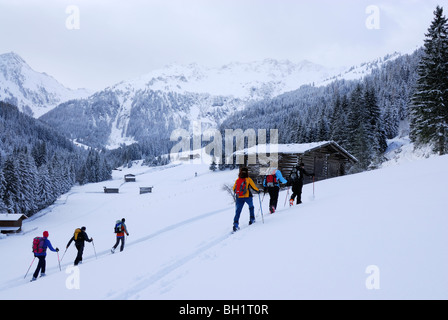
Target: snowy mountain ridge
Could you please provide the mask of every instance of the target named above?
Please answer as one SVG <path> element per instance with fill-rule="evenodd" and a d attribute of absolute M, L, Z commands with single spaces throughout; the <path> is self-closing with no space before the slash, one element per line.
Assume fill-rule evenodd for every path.
<path fill-rule="evenodd" d="M 207 67 L 194 63 L 186 65 L 171 64 L 143 75 L 135 79 L 124 81 L 104 89 L 110 91 L 117 91 L 124 92 L 127 96 L 138 91 L 147 90 L 184 94 L 189 93 L 204 94 L 215 97 L 212 104 L 222 105 L 225 97 L 231 97 L 242 101 L 268 99 L 286 92 L 294 90 L 305 84 L 324 85 L 338 79 L 360 79 L 382 63 L 391 60 L 401 54 L 395 53 L 371 62 L 348 68 L 328 68 L 306 60 L 296 63 L 286 60 L 266 59 L 262 61 L 255 61 L 246 63 L 234 62 L 217 67 Z M 35 72 L 16 52 L 0 54 L 0 99 L 18 106 L 21 111 L 37 118 L 64 102 L 75 99 L 83 99 L 88 97 L 93 93 L 87 89 L 79 89 L 73 90 L 65 87 L 52 77 L 44 73 Z"/>
<path fill-rule="evenodd" d="M 11 53 L 0 54 L 0 100 L 16 105 L 22 112 L 37 118 L 55 107 L 61 103 L 73 99 L 78 99 L 87 97 L 91 93 L 85 89 L 73 90 L 65 87 L 52 77 L 44 73 L 40 73 L 34 70 L 16 53 L 10 52 Z"/>
<path fill-rule="evenodd" d="M 41 118 L 60 130 L 65 130 L 72 138 L 88 145 L 105 146 L 112 149 L 124 144 L 129 144 L 149 138 L 164 138 L 175 129 L 185 129 L 192 132 L 193 122 L 200 122 L 205 130 L 211 127 L 218 127 L 222 121 L 234 113 L 242 110 L 252 103 L 262 100 L 268 100 L 283 93 L 293 91 L 304 85 L 322 86 L 339 79 L 346 78 L 352 79 L 362 78 L 391 59 L 389 56 L 369 63 L 347 69 L 343 68 L 326 68 L 308 61 L 297 63 L 286 60 L 267 59 L 248 63 L 236 62 L 213 68 L 201 66 L 197 64 L 181 65 L 173 64 L 161 69 L 153 71 L 140 77 L 118 83 L 92 95 L 88 99 L 74 100 L 62 104 Z"/>
<path fill-rule="evenodd" d="M 175 129 L 181 128 L 192 131 L 192 124 L 197 121 L 203 124 L 203 130 L 217 126 L 232 113 L 242 110 L 254 102 L 275 97 L 283 93 L 293 91 L 304 85 L 322 86 L 339 79 L 360 79 L 400 55 L 396 53 L 359 66 L 348 68 L 328 68 L 305 60 L 297 63 L 286 60 L 268 59 L 246 63 L 236 62 L 217 67 L 207 67 L 196 64 L 182 65 L 173 64 L 159 70 L 155 70 L 135 79 L 121 82 L 91 95 L 85 90 L 71 90 L 64 87 L 53 78 L 43 73 L 34 72 L 21 57 L 14 53 L 0 54 L 0 99 L 19 106 L 20 110 L 35 117 L 40 117 L 75 140 L 91 146 L 105 146 L 113 150 L 122 144 L 128 145 L 139 141 L 143 138 L 164 137 Z M 148 128 L 157 133 L 150 133 Z"/>
<path fill-rule="evenodd" d="M 112 87 L 113 89 L 130 90 L 146 90 L 177 92 L 182 94 L 187 92 L 204 93 L 216 96 L 231 96 L 242 99 L 258 99 L 271 98 L 285 92 L 297 89 L 302 85 L 320 81 L 334 75 L 342 70 L 327 68 L 305 60 L 298 63 L 294 63 L 288 60 L 266 59 L 262 61 L 255 61 L 248 63 L 233 62 L 219 67 L 207 67 L 196 64 L 182 65 L 171 64 L 159 70 L 155 70 L 136 79 L 122 82 Z"/>

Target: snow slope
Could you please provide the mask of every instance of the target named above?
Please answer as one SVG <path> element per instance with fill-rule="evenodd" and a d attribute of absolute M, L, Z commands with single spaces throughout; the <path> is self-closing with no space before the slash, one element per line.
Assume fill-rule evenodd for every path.
<path fill-rule="evenodd" d="M 409 162 L 373 171 L 319 182 L 315 184 L 315 200 L 312 185 L 304 186 L 303 205 L 284 208 L 286 190 L 279 197 L 279 210 L 273 215 L 266 214 L 268 195 L 264 199 L 264 224 L 261 219 L 258 195 L 254 199 L 258 223 L 248 227 L 248 208 L 244 207 L 241 219 L 242 230 L 235 234 L 230 234 L 234 212 L 232 198 L 221 188 L 224 183 L 233 184 L 237 171 L 210 172 L 206 164 L 191 165 L 186 164 L 152 168 L 138 166 L 115 172 L 113 180 L 103 183 L 76 187 L 58 200 L 56 204 L 24 224 L 25 234 L 0 238 L 2 260 L 0 266 L 0 299 L 213 299 L 286 299 L 448 299 L 448 233 L 448 199 L 446 192 L 448 177 L 448 156 Z M 83 263 L 79 268 L 79 278 L 70 267 L 76 255 L 73 245 L 67 251 L 59 271 L 56 254 L 50 251 L 47 256 L 47 277 L 30 284 L 31 274 L 36 266 L 35 262 L 27 278 L 23 278 L 32 258 L 31 247 L 32 239 L 48 229 L 52 244 L 61 248 L 60 257 L 64 254 L 65 247 L 75 228 L 84 225 L 94 240 L 97 258 L 92 244 L 86 243 Z M 113 227 L 115 220 L 125 217 L 130 234 L 124 252 L 111 254 L 110 249 L 115 241 Z M 368 266 L 374 266 L 377 289 L 368 289 L 366 285 L 371 276 Z M 137 174 L 137 183 L 123 183 L 124 173 Z M 120 194 L 103 194 L 103 186 L 120 187 Z M 138 186 L 154 186 L 153 193 L 139 195 Z M 70 289 L 75 283 L 74 278 L 79 280 L 79 289 Z"/>

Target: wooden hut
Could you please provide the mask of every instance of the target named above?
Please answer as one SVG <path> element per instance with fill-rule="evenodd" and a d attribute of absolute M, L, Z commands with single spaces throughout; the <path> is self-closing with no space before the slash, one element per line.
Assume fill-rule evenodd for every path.
<path fill-rule="evenodd" d="M 119 193 L 119 188 L 114 188 L 104 187 L 104 193 Z"/>
<path fill-rule="evenodd" d="M 152 186 L 150 187 L 140 187 L 140 194 L 152 193 L 153 186 L 152 188 Z"/>
<path fill-rule="evenodd" d="M 133 174 L 126 174 L 124 177 L 125 182 L 135 182 L 136 180 L 136 176 Z"/>
<path fill-rule="evenodd" d="M 22 225 L 22 221 L 28 218 L 23 214 L 0 214 L 0 232 L 3 233 L 16 233 L 21 231 Z"/>
<path fill-rule="evenodd" d="M 258 186 L 261 186 L 265 175 L 270 167 L 274 167 L 278 168 L 287 180 L 290 175 L 293 167 L 303 162 L 305 165 L 305 170 L 310 173 L 314 173 L 316 181 L 335 177 L 345 175 L 348 165 L 356 163 L 357 159 L 334 141 L 321 142 L 301 144 L 286 144 L 255 146 L 235 153 L 236 156 L 240 155 L 244 155 L 244 165 L 248 167 L 250 176 Z M 260 156 L 270 160 L 267 165 L 260 163 Z M 305 177 L 304 183 L 312 182 L 312 178 Z M 252 162 L 248 161 L 250 156 L 252 156 Z M 257 160 L 253 164 L 253 159 Z"/>
<path fill-rule="evenodd" d="M 201 158 L 201 156 L 200 152 L 184 152 L 179 158 L 180 161 L 187 161 L 199 159 Z"/>

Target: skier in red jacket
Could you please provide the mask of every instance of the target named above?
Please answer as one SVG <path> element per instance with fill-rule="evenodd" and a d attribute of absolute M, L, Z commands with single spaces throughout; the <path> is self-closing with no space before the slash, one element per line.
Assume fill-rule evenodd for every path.
<path fill-rule="evenodd" d="M 44 231 L 42 241 L 43 241 L 42 248 L 41 252 L 34 252 L 34 256 L 38 258 L 39 260 L 37 267 L 33 275 L 33 277 L 31 281 L 35 281 L 37 278 L 39 274 L 40 271 L 41 273 L 41 277 L 45 277 L 46 265 L 46 252 L 47 248 L 54 252 L 58 252 L 59 250 L 58 248 L 54 249 L 51 243 L 48 239 L 49 235 L 48 231 Z"/>

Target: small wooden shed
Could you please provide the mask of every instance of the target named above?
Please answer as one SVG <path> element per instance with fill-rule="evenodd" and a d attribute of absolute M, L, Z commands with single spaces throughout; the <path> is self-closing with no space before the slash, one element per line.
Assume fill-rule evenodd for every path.
<path fill-rule="evenodd" d="M 104 187 L 104 193 L 119 193 L 119 188 L 114 188 Z"/>
<path fill-rule="evenodd" d="M 140 194 L 152 193 L 153 186 L 149 187 L 140 187 Z"/>
<path fill-rule="evenodd" d="M 192 152 L 188 152 L 190 153 L 183 153 L 179 158 L 180 161 L 187 161 L 199 159 L 201 158 L 201 154 L 197 152 L 196 153 Z"/>
<path fill-rule="evenodd" d="M 133 174 L 126 174 L 124 177 L 125 182 L 135 182 L 136 180 L 136 176 Z"/>
<path fill-rule="evenodd" d="M 22 221 L 28 218 L 23 214 L 0 214 L 0 232 L 3 233 L 16 233 L 21 231 L 22 225 Z"/>
<path fill-rule="evenodd" d="M 333 141 L 320 142 L 301 144 L 285 144 L 269 145 L 266 149 L 266 145 L 249 148 L 242 151 L 245 157 L 245 165 L 248 167 L 250 176 L 258 186 L 262 186 L 262 183 L 268 169 L 274 161 L 268 165 L 260 164 L 258 155 L 262 152 L 262 155 L 267 155 L 266 158 L 271 160 L 275 159 L 279 162 L 274 166 L 278 168 L 286 179 L 290 176 L 292 169 L 297 165 L 303 162 L 305 166 L 305 170 L 310 173 L 314 173 L 316 181 L 335 177 L 345 175 L 348 165 L 355 164 L 358 160 L 335 142 Z M 248 163 L 248 155 L 257 155 L 255 164 Z M 305 176 L 304 183 L 312 182 L 312 178 Z M 241 152 L 237 152 L 236 155 L 241 155 Z"/>

